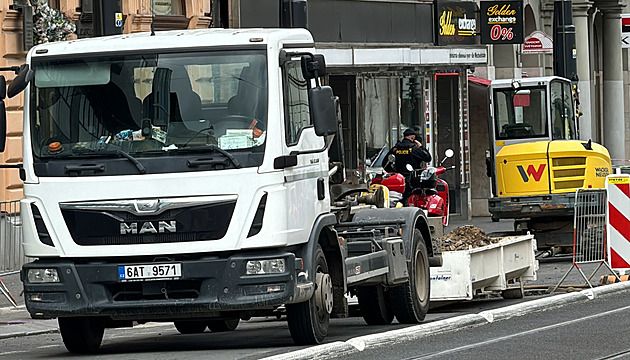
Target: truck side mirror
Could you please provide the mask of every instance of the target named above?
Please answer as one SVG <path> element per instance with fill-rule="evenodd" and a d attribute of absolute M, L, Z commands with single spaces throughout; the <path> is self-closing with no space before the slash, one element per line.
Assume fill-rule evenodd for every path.
<path fill-rule="evenodd" d="M 321 86 L 313 88 L 309 89 L 309 94 L 311 109 L 311 115 L 315 130 L 316 135 L 321 136 L 325 136 L 335 134 L 338 128 L 336 115 L 335 100 L 333 94 L 332 88 L 328 86 Z"/>
<path fill-rule="evenodd" d="M 24 90 L 28 84 L 32 80 L 34 73 L 27 64 L 21 65 L 17 75 L 10 84 L 7 89 L 7 94 L 10 99 L 15 96 Z"/>
<path fill-rule="evenodd" d="M 303 77 L 307 80 L 314 79 L 326 75 L 326 68 L 325 59 L 322 54 L 315 54 L 313 55 L 303 55 L 301 58 L 301 66 Z"/>

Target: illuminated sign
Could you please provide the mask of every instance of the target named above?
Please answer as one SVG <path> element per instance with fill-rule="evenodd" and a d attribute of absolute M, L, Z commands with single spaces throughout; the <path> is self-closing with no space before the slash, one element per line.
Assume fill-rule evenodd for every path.
<path fill-rule="evenodd" d="M 522 1 L 480 1 L 480 23 L 481 43 L 486 44 L 523 44 L 523 6 Z"/>
<path fill-rule="evenodd" d="M 477 44 L 476 38 L 478 31 L 476 12 L 477 7 L 474 2 L 459 2 L 436 0 L 435 10 L 436 9 L 436 45 L 469 44 Z"/>

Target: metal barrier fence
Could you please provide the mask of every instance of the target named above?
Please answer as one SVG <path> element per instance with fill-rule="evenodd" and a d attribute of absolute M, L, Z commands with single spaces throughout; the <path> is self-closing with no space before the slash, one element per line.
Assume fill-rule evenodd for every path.
<path fill-rule="evenodd" d="M 552 291 L 556 290 L 574 268 L 576 268 L 589 286 L 592 287 L 590 280 L 601 267 L 603 264 L 613 274 L 617 276 L 607 263 L 606 228 L 607 194 L 606 189 L 578 189 L 575 195 L 574 228 L 573 257 L 573 263 L 571 267 Z M 579 266 L 585 264 L 594 264 L 599 263 L 596 269 L 587 277 Z"/>
<path fill-rule="evenodd" d="M 18 199 L 14 201 L 4 201 L 0 202 L 0 272 L 18 270 L 26 263 L 30 261 L 24 254 L 22 246 L 22 225 L 20 215 L 20 203 Z"/>

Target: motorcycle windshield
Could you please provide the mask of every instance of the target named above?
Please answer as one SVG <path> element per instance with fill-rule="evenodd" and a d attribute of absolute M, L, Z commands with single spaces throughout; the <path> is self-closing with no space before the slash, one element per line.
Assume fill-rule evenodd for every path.
<path fill-rule="evenodd" d="M 224 50 L 191 52 L 167 52 L 120 54 L 65 58 L 34 58 L 32 67 L 36 76 L 31 84 L 30 105 L 31 141 L 35 162 L 46 162 L 47 166 L 35 169 L 41 177 L 47 175 L 51 163 L 87 158 L 130 157 L 141 162 L 157 158 L 158 160 L 180 156 L 198 156 L 205 152 L 228 158 L 221 167 L 211 167 L 210 170 L 235 166 L 240 167 L 260 166 L 264 152 L 267 117 L 267 62 L 265 49 Z M 185 171 L 199 170 L 189 166 Z"/>

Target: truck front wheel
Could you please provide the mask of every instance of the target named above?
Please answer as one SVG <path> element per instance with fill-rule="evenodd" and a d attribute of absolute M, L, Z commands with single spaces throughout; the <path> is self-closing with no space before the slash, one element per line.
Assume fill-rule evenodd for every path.
<path fill-rule="evenodd" d="M 412 246 L 411 261 L 408 262 L 409 281 L 399 286 L 392 288 L 388 291 L 395 315 L 399 323 L 406 324 L 413 324 L 423 321 L 428 311 L 430 295 L 430 278 L 428 256 L 427 249 L 422 234 L 418 229 L 414 229 Z"/>
<path fill-rule="evenodd" d="M 321 343 L 327 334 L 333 303 L 333 299 L 332 284 L 326 259 L 319 243 L 315 250 L 313 259 L 314 269 L 315 292 L 309 301 L 293 304 L 287 304 L 286 308 L 288 324 L 292 338 L 297 345 L 311 345 Z"/>
<path fill-rule="evenodd" d="M 59 328 L 64 344 L 69 352 L 79 354 L 87 354 L 97 352 L 100 347 L 104 333 L 105 325 L 105 319 L 98 317 L 68 317 L 70 318 L 58 317 Z"/>

